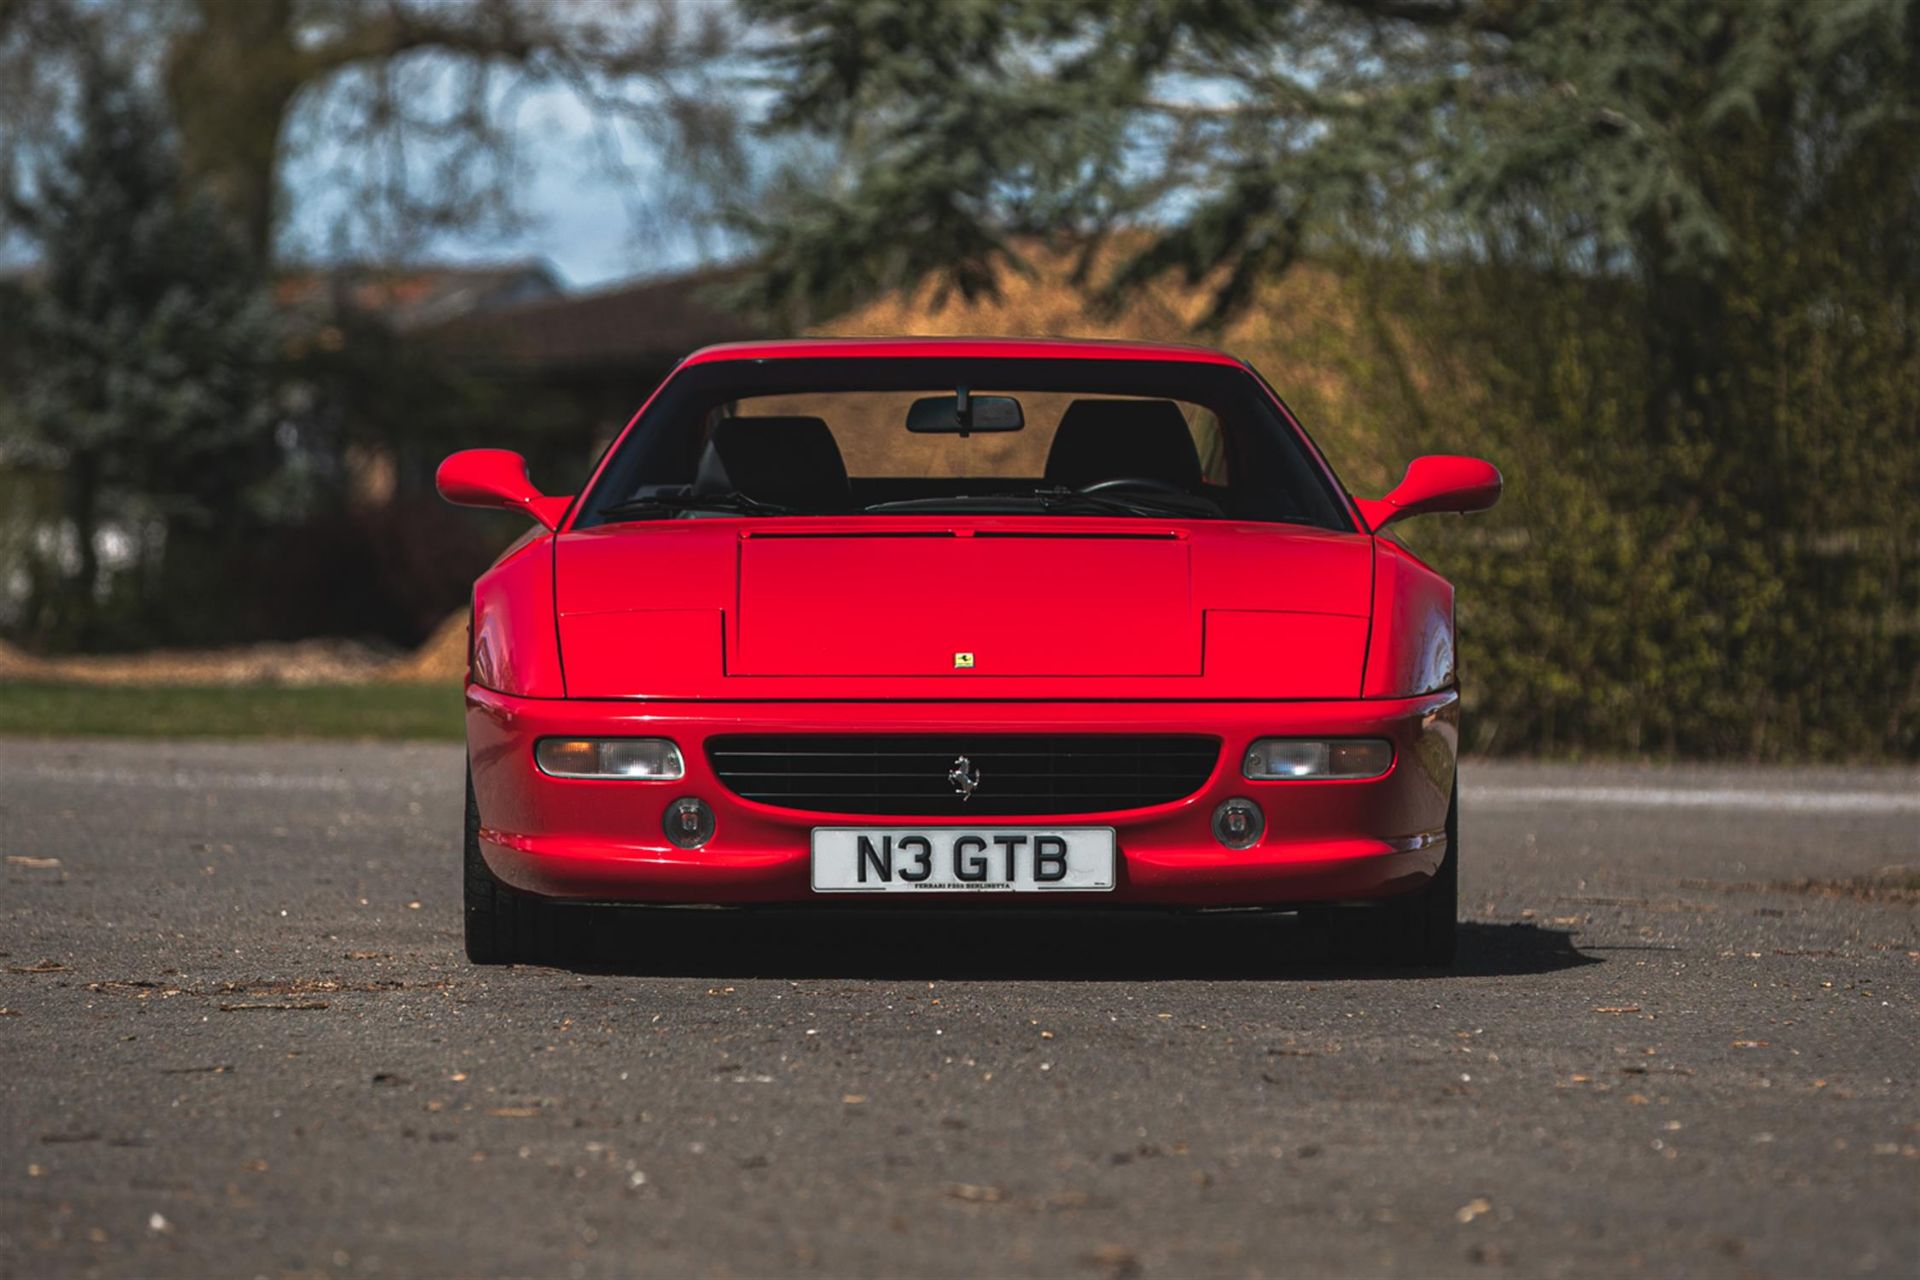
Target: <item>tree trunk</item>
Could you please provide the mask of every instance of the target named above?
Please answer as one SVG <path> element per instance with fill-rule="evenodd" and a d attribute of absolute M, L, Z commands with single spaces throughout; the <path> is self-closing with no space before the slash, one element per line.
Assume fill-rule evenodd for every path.
<path fill-rule="evenodd" d="M 93 638 L 97 590 L 100 570 L 97 546 L 100 468 L 98 456 L 89 452 L 78 452 L 71 457 L 66 473 L 66 514 L 76 537 L 77 563 L 75 571 L 62 586 L 71 636 L 74 643 L 82 647 Z"/>
<path fill-rule="evenodd" d="M 165 63 L 164 84 L 173 117 L 180 132 L 183 165 L 190 184 L 208 189 L 229 209 L 258 263 L 270 260 L 277 213 L 280 141 L 288 112 L 307 74 L 294 40 L 292 0 L 197 0 L 195 28 L 176 36 Z"/>

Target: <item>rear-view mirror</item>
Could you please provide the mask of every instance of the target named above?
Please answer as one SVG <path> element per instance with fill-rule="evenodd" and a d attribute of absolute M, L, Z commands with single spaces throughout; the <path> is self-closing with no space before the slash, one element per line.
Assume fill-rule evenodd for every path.
<path fill-rule="evenodd" d="M 1010 432 L 1024 428 L 1023 411 L 1017 398 L 1002 396 L 975 396 L 962 389 L 956 395 L 929 397 L 916 400 L 908 411 L 907 428 L 910 432 L 928 434 L 957 434 L 964 437 L 973 433 Z"/>

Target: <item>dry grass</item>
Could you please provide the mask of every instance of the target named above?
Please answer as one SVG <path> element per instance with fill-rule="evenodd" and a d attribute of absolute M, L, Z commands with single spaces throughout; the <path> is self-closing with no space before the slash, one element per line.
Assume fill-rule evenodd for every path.
<path fill-rule="evenodd" d="M 142 653 L 38 658 L 0 641 L 0 683 L 159 687 L 252 686 L 298 689 L 363 684 L 458 681 L 465 671 L 467 614 L 463 609 L 448 617 L 417 651 L 398 657 L 349 640 L 328 639 L 258 644 L 211 650 L 158 650 Z"/>

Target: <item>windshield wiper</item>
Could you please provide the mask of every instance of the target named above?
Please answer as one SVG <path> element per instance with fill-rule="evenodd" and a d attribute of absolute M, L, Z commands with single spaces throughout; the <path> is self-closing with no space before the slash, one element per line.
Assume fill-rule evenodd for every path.
<path fill-rule="evenodd" d="M 1160 516 L 1218 518 L 1224 515 L 1217 505 L 1204 497 L 1152 492 L 1088 494 L 1073 489 L 1058 487 L 1021 493 L 935 496 L 888 501 L 867 506 L 864 511 L 870 514 L 918 512 L 987 514 L 1004 513 L 1091 513 L 1151 517 Z"/>
<path fill-rule="evenodd" d="M 736 491 L 700 495 L 664 493 L 631 499 L 602 509 L 599 514 L 604 517 L 616 519 L 638 516 L 672 514 L 694 511 L 763 516 L 773 516 L 794 514 L 791 508 L 763 502 Z"/>
<path fill-rule="evenodd" d="M 1021 513 L 1046 510 L 1045 504 L 1035 494 L 983 494 L 979 495 L 945 495 L 887 501 L 866 506 L 863 511 L 870 514 L 905 512 L 960 513 Z"/>
<path fill-rule="evenodd" d="M 1034 491 L 1033 496 L 1046 511 L 1067 511 L 1072 510 L 1147 517 L 1160 516 L 1219 518 L 1224 514 L 1216 503 L 1201 496 L 1146 490 L 1128 493 L 1124 496 L 1116 492 L 1090 494 L 1077 490 L 1061 487 Z"/>

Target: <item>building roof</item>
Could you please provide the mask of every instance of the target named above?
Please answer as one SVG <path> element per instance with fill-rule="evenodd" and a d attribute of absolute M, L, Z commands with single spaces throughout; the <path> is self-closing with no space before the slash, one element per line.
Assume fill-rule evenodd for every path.
<path fill-rule="evenodd" d="M 735 278 L 730 270 L 707 269 L 459 316 L 422 333 L 453 354 L 518 368 L 559 369 L 613 368 L 631 373 L 644 364 L 670 364 L 698 346 L 760 337 L 764 330 L 747 317 L 725 307 L 713 294 Z"/>
<path fill-rule="evenodd" d="M 468 316 L 561 296 L 560 284 L 545 262 L 525 261 L 475 266 L 346 264 L 281 272 L 273 283 L 273 299 L 284 315 L 324 322 L 342 307 L 378 315 L 399 332 L 421 330 Z"/>

